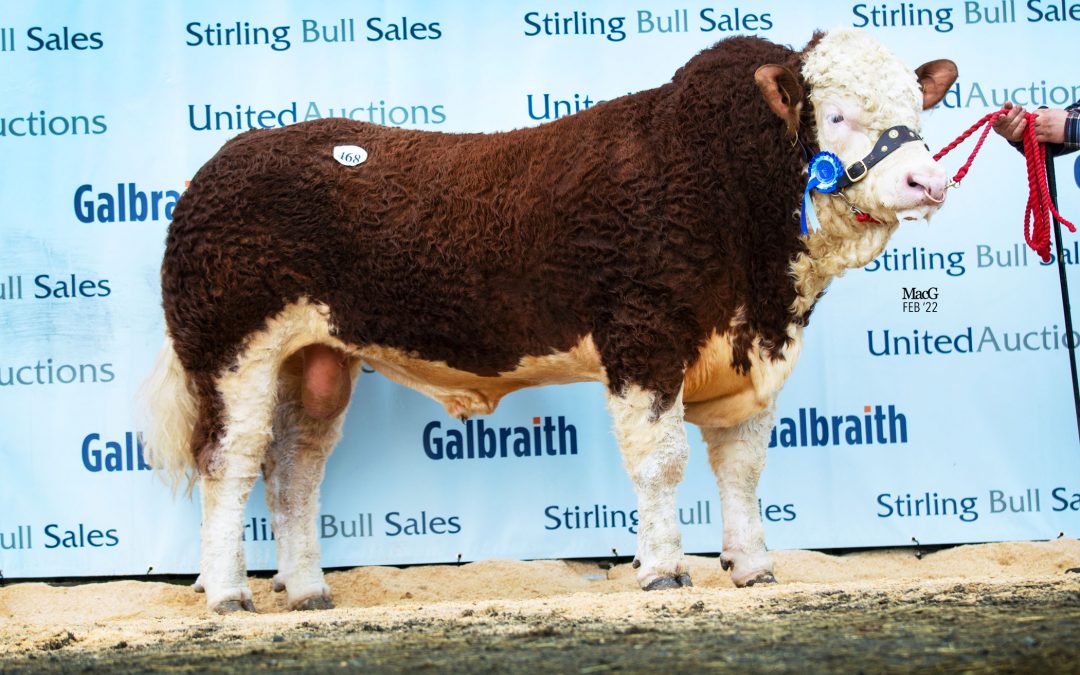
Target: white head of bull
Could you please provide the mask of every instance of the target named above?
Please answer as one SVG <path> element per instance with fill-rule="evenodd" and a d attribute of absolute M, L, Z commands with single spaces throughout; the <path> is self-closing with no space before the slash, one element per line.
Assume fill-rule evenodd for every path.
<path fill-rule="evenodd" d="M 948 178 L 920 137 L 920 112 L 938 104 L 957 77 L 957 66 L 948 59 L 931 60 L 913 71 L 869 34 L 853 29 L 841 28 L 830 31 L 808 47 L 803 60 L 801 78 L 782 65 L 765 65 L 757 70 L 756 80 L 771 109 L 786 122 L 788 131 L 796 137 L 816 136 L 818 149 L 838 156 L 844 171 L 838 189 L 832 193 L 810 192 L 821 227 L 805 237 L 810 254 L 794 262 L 794 272 L 802 282 L 801 296 L 811 305 L 831 277 L 841 275 L 846 268 L 863 266 L 878 256 L 901 221 L 928 220 L 944 202 Z M 804 98 L 810 100 L 815 133 L 799 128 Z M 804 97 L 804 82 L 810 93 Z"/>

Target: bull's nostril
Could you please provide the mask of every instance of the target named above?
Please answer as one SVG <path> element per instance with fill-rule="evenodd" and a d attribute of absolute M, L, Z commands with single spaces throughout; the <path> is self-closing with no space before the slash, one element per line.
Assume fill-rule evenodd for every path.
<path fill-rule="evenodd" d="M 938 204 L 943 203 L 944 199 L 944 181 L 939 179 L 935 176 L 928 176 L 911 173 L 906 177 L 906 181 L 908 188 L 914 192 L 921 193 L 921 199 Z"/>
<path fill-rule="evenodd" d="M 910 175 L 907 178 L 907 185 L 911 190 L 929 193 L 934 192 L 933 181 L 922 176 Z"/>

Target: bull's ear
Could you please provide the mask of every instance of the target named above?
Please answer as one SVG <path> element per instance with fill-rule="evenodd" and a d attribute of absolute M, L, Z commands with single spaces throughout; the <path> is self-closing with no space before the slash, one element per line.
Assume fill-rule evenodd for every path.
<path fill-rule="evenodd" d="M 957 78 L 958 74 L 957 66 L 953 61 L 946 59 L 940 59 L 925 63 L 916 69 L 915 73 L 923 94 L 923 110 L 931 108 L 940 102 Z"/>
<path fill-rule="evenodd" d="M 799 126 L 799 114 L 803 96 L 803 89 L 795 75 L 791 70 L 783 66 L 774 64 L 767 64 L 758 68 L 755 73 L 755 81 L 767 103 L 774 113 L 785 122 L 789 133 L 796 134 Z"/>

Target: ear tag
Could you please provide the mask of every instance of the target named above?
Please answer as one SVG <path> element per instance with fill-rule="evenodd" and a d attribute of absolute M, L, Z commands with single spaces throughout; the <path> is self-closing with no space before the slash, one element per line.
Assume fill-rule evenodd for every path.
<path fill-rule="evenodd" d="M 363 148 L 353 145 L 342 145 L 334 147 L 333 154 L 334 159 L 344 166 L 355 166 L 366 161 L 368 154 Z"/>
<path fill-rule="evenodd" d="M 818 153 L 811 158 L 808 169 L 808 180 L 803 196 L 801 219 L 801 229 L 803 236 L 813 229 L 820 229 L 820 223 L 816 215 L 810 195 L 811 190 L 816 190 L 823 193 L 831 193 L 837 190 L 839 177 L 844 173 L 843 165 L 835 154 L 823 151 Z"/>

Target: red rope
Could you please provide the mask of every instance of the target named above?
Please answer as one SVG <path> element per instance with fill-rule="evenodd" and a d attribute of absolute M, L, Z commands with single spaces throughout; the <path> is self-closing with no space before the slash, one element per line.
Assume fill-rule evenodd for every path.
<path fill-rule="evenodd" d="M 1029 194 L 1025 212 L 1024 225 L 1025 240 L 1030 247 L 1038 253 L 1045 263 L 1050 260 L 1050 235 L 1051 215 L 1067 227 L 1073 233 L 1077 228 L 1059 213 L 1050 199 L 1045 163 L 1045 146 L 1037 142 L 1035 134 L 1035 113 L 1024 113 L 1027 121 L 1023 142 L 1028 174 Z M 933 159 L 937 161 L 950 152 L 974 133 L 981 126 L 985 125 L 972 153 L 951 181 L 957 185 L 965 177 L 996 119 L 1008 112 L 1004 108 L 986 115 L 964 132 L 958 138 L 934 155 Z"/>

